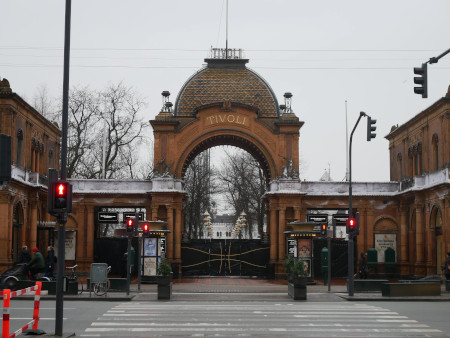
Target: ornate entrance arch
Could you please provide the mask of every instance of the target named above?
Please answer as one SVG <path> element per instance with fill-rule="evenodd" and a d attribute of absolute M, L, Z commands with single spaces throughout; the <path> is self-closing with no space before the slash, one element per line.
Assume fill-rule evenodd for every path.
<path fill-rule="evenodd" d="M 151 123 L 154 130 L 154 159 L 156 175 L 168 179 L 179 180 L 183 178 L 190 163 L 201 152 L 212 147 L 222 145 L 232 145 L 248 151 L 261 165 L 266 175 L 268 186 L 271 181 L 279 177 L 289 177 L 298 180 L 299 154 L 299 131 L 303 124 L 291 110 L 290 103 L 291 94 L 285 93 L 286 104 L 278 106 L 278 102 L 272 90 L 265 80 L 256 73 L 245 67 L 248 60 L 240 59 L 206 59 L 207 66 L 195 74 L 183 85 L 174 105 L 169 101 L 169 92 L 163 92 L 163 109 Z M 182 224 L 181 213 L 183 194 L 178 191 L 173 193 L 152 191 L 152 217 L 157 217 L 157 211 L 163 204 L 168 212 L 168 228 L 173 231 L 173 237 L 168 239 L 168 258 L 178 262 L 181 258 L 181 240 Z M 271 260 L 279 263 L 285 257 L 279 247 L 284 248 L 284 236 L 280 229 L 284 229 L 285 223 L 284 216 L 279 220 L 270 216 L 271 222 L 280 224 L 268 227 L 271 238 Z M 292 206 L 292 196 L 272 195 L 266 199 L 272 211 L 284 205 L 284 199 L 289 200 L 288 205 Z M 173 249 L 170 249 L 173 240 Z"/>

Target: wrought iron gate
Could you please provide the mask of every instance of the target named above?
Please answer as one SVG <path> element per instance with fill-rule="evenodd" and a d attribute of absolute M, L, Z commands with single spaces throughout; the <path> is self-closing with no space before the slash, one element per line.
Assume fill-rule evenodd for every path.
<path fill-rule="evenodd" d="M 270 250 L 268 244 L 264 244 L 259 240 L 225 240 L 214 239 L 212 240 L 192 240 L 188 243 L 182 243 L 182 274 L 185 276 L 200 276 L 204 275 L 215 276 L 270 276 L 269 266 Z"/>

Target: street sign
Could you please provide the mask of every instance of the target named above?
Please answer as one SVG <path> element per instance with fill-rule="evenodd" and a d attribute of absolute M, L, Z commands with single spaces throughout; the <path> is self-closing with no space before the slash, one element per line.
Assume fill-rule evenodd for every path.
<path fill-rule="evenodd" d="M 128 218 L 135 218 L 136 213 L 134 212 L 123 212 L 123 222 L 125 223 Z M 138 212 L 139 221 L 145 220 L 144 219 L 144 213 L 142 212 Z"/>
<path fill-rule="evenodd" d="M 336 214 L 332 216 L 335 221 L 336 226 L 346 226 L 347 222 L 348 216 L 347 214 Z"/>
<path fill-rule="evenodd" d="M 103 223 L 117 223 L 118 221 L 118 213 L 116 212 L 98 212 L 98 222 Z"/>
<path fill-rule="evenodd" d="M 324 223 L 328 224 L 328 215 L 324 214 L 309 214 L 311 215 L 307 215 L 307 221 L 309 222 L 313 222 L 320 223 L 318 224 Z"/>

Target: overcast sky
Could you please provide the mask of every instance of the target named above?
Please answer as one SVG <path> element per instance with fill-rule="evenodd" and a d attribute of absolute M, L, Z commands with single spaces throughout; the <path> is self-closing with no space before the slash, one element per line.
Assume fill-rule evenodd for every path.
<path fill-rule="evenodd" d="M 450 54 L 429 67 L 429 99 L 424 99 L 413 93 L 413 68 L 450 48 L 450 0 L 445 0 L 311 1 L 289 0 L 229 0 L 229 48 L 243 48 L 249 66 L 267 80 L 282 104 L 284 92 L 293 92 L 293 111 L 305 123 L 301 130 L 300 153 L 305 166 L 300 175 L 303 180 L 318 180 L 330 163 L 332 179 L 342 181 L 346 170 L 345 133 L 345 101 L 348 101 L 348 121 L 350 132 L 362 110 L 377 120 L 377 137 L 370 142 L 366 142 L 366 119 L 361 120 L 353 139 L 353 181 L 389 181 L 389 157 L 387 136 L 392 125 L 402 124 L 444 96 L 450 83 Z M 71 59 L 70 84 L 102 89 L 109 83 L 122 82 L 142 94 L 148 104 L 143 117 L 147 120 L 154 119 L 161 107 L 161 91 L 170 90 L 173 102 L 183 83 L 202 66 L 210 47 L 225 47 L 225 0 L 132 0 L 128 1 L 106 0 L 73 0 L 72 4 Z M 65 0 L 16 0 L 1 2 L 0 77 L 8 79 L 14 92 L 31 102 L 39 86 L 45 85 L 52 96 L 60 96 L 62 92 Z"/>

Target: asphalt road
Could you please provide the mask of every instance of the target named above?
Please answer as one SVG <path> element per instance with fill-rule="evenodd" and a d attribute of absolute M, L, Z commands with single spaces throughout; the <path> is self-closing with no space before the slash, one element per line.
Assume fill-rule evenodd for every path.
<path fill-rule="evenodd" d="M 80 301 L 65 302 L 63 331 L 83 337 L 113 336 L 118 337 L 191 336 L 209 336 L 216 335 L 234 336 L 239 335 L 262 336 L 295 336 L 318 337 L 343 336 L 347 337 L 368 336 L 383 337 L 440 336 L 450 336 L 449 302 L 396 302 L 384 301 L 380 302 L 320 301 L 225 301 L 207 301 L 194 299 L 187 301 L 154 301 L 142 299 L 128 302 Z M 32 317 L 33 302 L 27 300 L 11 301 L 11 332 L 19 328 Z M 41 300 L 39 328 L 50 334 L 54 333 L 55 319 L 54 300 Z"/>

